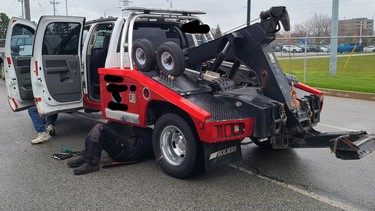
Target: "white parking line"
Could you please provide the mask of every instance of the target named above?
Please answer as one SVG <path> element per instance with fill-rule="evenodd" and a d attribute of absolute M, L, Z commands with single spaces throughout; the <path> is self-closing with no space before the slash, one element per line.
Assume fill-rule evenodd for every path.
<path fill-rule="evenodd" d="M 357 209 L 351 206 L 332 200 L 328 198 L 306 190 L 304 190 L 294 185 L 293 185 L 275 180 L 271 178 L 261 175 L 249 170 L 239 166 L 233 164 L 229 164 L 229 167 L 231 167 L 242 172 L 252 175 L 272 183 L 291 190 L 321 202 L 344 210 L 353 211 L 359 211 L 359 209 Z"/>
<path fill-rule="evenodd" d="M 358 130 L 351 129 L 340 127 L 330 125 L 322 124 L 321 124 L 320 123 L 317 125 L 325 127 L 332 128 L 344 131 L 360 131 Z M 374 132 L 372 131 L 365 131 L 370 134 L 374 134 Z"/>
<path fill-rule="evenodd" d="M 332 128 L 345 131 L 356 131 L 356 130 L 345 128 L 335 126 L 318 123 L 320 124 L 317 125 L 322 126 Z"/>

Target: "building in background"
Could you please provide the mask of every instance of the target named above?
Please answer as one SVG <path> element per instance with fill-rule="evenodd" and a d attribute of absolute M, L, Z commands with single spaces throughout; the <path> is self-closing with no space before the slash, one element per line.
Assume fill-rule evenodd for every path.
<path fill-rule="evenodd" d="M 354 19 L 343 20 L 339 20 L 339 36 L 373 36 L 374 34 L 374 19 L 362 18 L 352 18 Z"/>

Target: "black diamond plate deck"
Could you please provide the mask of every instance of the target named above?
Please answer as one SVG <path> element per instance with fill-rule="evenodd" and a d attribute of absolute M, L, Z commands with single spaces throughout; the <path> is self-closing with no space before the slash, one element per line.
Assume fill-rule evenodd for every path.
<path fill-rule="evenodd" d="M 204 94 L 190 95 L 186 97 L 186 99 L 207 111 L 211 114 L 211 118 L 210 121 L 229 120 L 240 119 L 248 118 L 252 117 L 245 113 L 240 111 L 235 105 L 231 105 L 225 102 L 220 100 L 209 94 L 205 93 Z"/>

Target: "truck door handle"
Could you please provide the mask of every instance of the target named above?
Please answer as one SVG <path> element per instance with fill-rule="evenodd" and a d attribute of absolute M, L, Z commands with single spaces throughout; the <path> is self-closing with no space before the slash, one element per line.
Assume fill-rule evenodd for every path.
<path fill-rule="evenodd" d="M 60 80 L 60 82 L 67 82 L 68 79 L 69 81 L 70 77 L 68 76 L 64 76 L 66 77 L 61 77 Z"/>

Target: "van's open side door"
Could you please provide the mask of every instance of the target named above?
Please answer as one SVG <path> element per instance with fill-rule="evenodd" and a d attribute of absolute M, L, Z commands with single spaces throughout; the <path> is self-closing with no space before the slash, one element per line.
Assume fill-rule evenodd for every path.
<path fill-rule="evenodd" d="M 82 108 L 83 104 L 81 62 L 81 42 L 85 18 L 81 17 L 55 16 L 43 16 L 39 21 L 36 33 L 32 61 L 31 59 L 32 77 L 32 82 L 33 92 L 39 113 L 43 115 L 65 111 L 74 111 Z"/>
<path fill-rule="evenodd" d="M 14 17 L 10 19 L 7 31 L 5 46 L 5 51 L 4 68 L 5 78 L 8 95 L 8 103 L 13 111 L 18 111 L 26 109 L 34 104 L 34 98 L 32 90 L 30 71 L 30 63 L 32 51 L 31 51 L 34 39 L 36 24 L 28 20 Z"/>

